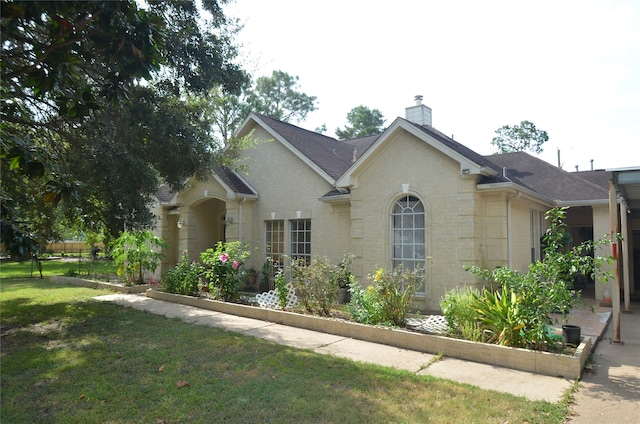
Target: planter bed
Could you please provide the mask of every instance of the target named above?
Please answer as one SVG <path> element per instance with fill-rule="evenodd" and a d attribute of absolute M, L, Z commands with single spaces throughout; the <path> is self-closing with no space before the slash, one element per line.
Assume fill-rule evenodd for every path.
<path fill-rule="evenodd" d="M 340 336 L 389 345 L 401 348 L 433 354 L 441 354 L 445 356 L 545 375 L 576 379 L 580 377 L 591 348 L 591 337 L 582 337 L 581 342 L 572 355 L 544 352 L 469 341 L 442 336 L 423 334 L 395 328 L 380 327 L 277 310 L 224 302 L 208 299 L 167 293 L 155 290 L 146 290 L 146 296 L 155 299 L 187 305 L 219 312 L 251 318 Z"/>
<path fill-rule="evenodd" d="M 85 287 L 106 289 L 129 294 L 143 293 L 151 287 L 147 284 L 143 285 L 125 286 L 119 283 L 107 282 L 80 278 L 76 277 L 58 276 L 51 276 L 50 281 L 57 283 L 65 283 L 77 285 Z"/>

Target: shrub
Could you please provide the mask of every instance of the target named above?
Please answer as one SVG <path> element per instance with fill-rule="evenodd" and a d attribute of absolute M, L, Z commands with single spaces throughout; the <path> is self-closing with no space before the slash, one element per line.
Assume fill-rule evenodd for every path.
<path fill-rule="evenodd" d="M 487 281 L 500 287 L 501 292 L 493 292 L 486 290 L 483 297 L 478 297 L 480 304 L 477 311 L 481 314 L 481 328 L 494 334 L 498 343 L 521 347 L 540 348 L 547 344 L 553 344 L 554 340 L 549 334 L 547 326 L 551 323 L 549 315 L 555 312 L 567 313 L 581 302 L 581 293 L 573 288 L 573 279 L 579 275 L 595 277 L 596 273 L 606 280 L 609 275 L 601 272 L 602 265 L 614 259 L 609 256 L 601 257 L 593 255 L 594 246 L 609 244 L 610 240 L 587 241 L 570 249 L 567 244 L 569 240 L 564 222 L 567 208 L 554 208 L 547 212 L 545 218 L 550 221 L 550 226 L 543 237 L 544 257 L 529 266 L 529 270 L 524 274 L 507 267 L 499 267 L 493 270 L 489 270 L 474 266 L 466 268 Z"/>
<path fill-rule="evenodd" d="M 127 285 L 136 284 L 141 284 L 145 281 L 144 277 L 147 272 L 153 272 L 157 267 L 160 260 L 163 256 L 162 252 L 155 251 L 154 248 L 161 248 L 167 246 L 163 239 L 156 236 L 149 230 L 141 230 L 134 232 L 125 231 L 112 243 L 112 254 L 114 261 L 118 267 L 117 274 Z"/>
<path fill-rule="evenodd" d="M 292 283 L 296 294 L 300 303 L 308 312 L 329 316 L 333 306 L 337 301 L 340 282 L 346 273 L 348 273 L 348 267 L 351 261 L 347 255 L 340 265 L 335 265 L 330 262 L 327 257 L 320 257 L 312 259 L 311 263 L 307 265 L 304 260 L 292 260 L 291 267 Z"/>
<path fill-rule="evenodd" d="M 516 293 L 507 286 L 503 286 L 501 290 L 495 292 L 490 290 L 485 289 L 483 296 L 476 295 L 476 311 L 478 315 L 480 327 L 483 331 L 483 333 L 488 335 L 487 342 L 508 346 L 525 347 L 529 344 L 530 340 L 527 334 L 527 324 L 524 319 L 521 308 L 522 304 L 522 300 Z"/>
<path fill-rule="evenodd" d="M 376 325 L 384 321 L 384 317 L 382 305 L 380 298 L 374 286 L 364 288 L 355 281 L 350 284 L 351 299 L 346 308 L 357 323 Z"/>
<path fill-rule="evenodd" d="M 177 266 L 165 272 L 161 280 L 162 287 L 165 292 L 186 295 L 194 295 L 198 293 L 201 279 L 204 269 L 201 265 L 194 261 L 190 261 L 187 254 L 185 252 Z"/>
<path fill-rule="evenodd" d="M 238 241 L 225 243 L 218 242 L 215 248 L 210 248 L 201 253 L 201 259 L 205 267 L 204 275 L 207 279 L 210 286 L 210 294 L 216 299 L 227 301 L 237 300 L 239 297 L 239 288 L 241 283 L 240 272 L 240 268 L 249 255 L 249 252 L 245 244 Z"/>
<path fill-rule="evenodd" d="M 403 271 L 399 268 L 391 272 L 385 270 L 381 268 L 376 271 L 373 277 L 369 276 L 370 285 L 365 291 L 357 284 L 353 285 L 351 290 L 352 298 L 348 308 L 355 320 L 362 323 L 377 324 L 383 323 L 398 326 L 404 326 L 415 293 L 422 286 L 424 279 L 423 269 L 409 270 Z"/>
<path fill-rule="evenodd" d="M 461 338 L 473 341 L 480 341 L 482 337 L 482 331 L 480 330 L 479 319 L 477 309 L 477 298 L 480 294 L 479 290 L 466 286 L 462 288 L 457 287 L 445 294 L 440 303 L 442 313 L 446 320 L 448 325 L 450 334 L 460 336 Z"/>
<path fill-rule="evenodd" d="M 274 281 L 275 283 L 275 289 L 276 295 L 278 299 L 278 303 L 281 309 L 285 309 L 288 303 L 289 299 L 289 290 L 283 270 L 279 270 L 276 274 Z"/>

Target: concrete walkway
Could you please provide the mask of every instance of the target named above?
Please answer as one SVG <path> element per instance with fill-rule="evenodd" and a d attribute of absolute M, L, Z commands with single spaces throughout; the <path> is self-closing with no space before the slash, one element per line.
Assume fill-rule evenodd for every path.
<path fill-rule="evenodd" d="M 198 325 L 206 325 L 272 341 L 276 343 L 302 349 L 308 349 L 321 354 L 329 354 L 354 360 L 407 370 L 422 375 L 427 375 L 472 385 L 485 389 L 498 391 L 525 397 L 531 400 L 543 400 L 557 403 L 567 391 L 571 388 L 575 381 L 559 377 L 552 377 L 451 358 L 439 358 L 435 355 L 368 342 L 242 317 L 226 314 L 149 298 L 143 295 L 121 294 L 113 294 L 96 297 L 102 301 L 108 301 L 172 318 L 176 318 Z M 606 310 L 593 313 L 573 316 L 570 322 L 579 325 L 584 323 L 586 331 L 582 335 L 590 335 L 597 338 L 604 332 L 609 315 Z M 640 374 L 635 375 L 635 393 L 629 385 L 630 395 L 635 394 L 636 399 L 640 399 Z M 586 390 L 578 392 L 584 402 L 590 402 L 589 396 L 599 390 L 595 386 L 592 393 Z M 636 367 L 638 358 L 637 343 L 636 345 Z M 579 408 L 575 408 L 578 414 L 583 415 Z M 624 347 L 613 352 L 623 352 Z M 606 359 L 615 363 L 618 359 Z M 627 349 L 632 348 L 633 344 L 628 344 Z M 640 312 L 636 316 L 640 319 Z"/>
<path fill-rule="evenodd" d="M 621 313 L 620 320 L 620 338 L 623 343 L 612 343 L 613 333 L 613 325 L 609 325 L 602 339 L 596 347 L 593 356 L 595 364 L 594 372 L 584 373 L 578 390 L 575 395 L 574 416 L 569 420 L 573 424 L 597 424 L 605 422 L 612 423 L 640 423 L 640 302 L 636 301 L 630 305 L 632 313 Z"/>

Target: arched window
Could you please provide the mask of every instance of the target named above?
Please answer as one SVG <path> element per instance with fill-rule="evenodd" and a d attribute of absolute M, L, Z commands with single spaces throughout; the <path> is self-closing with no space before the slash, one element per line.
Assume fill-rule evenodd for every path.
<path fill-rule="evenodd" d="M 395 202 L 392 211 L 392 229 L 391 244 L 392 266 L 395 269 L 401 266 L 405 270 L 412 270 L 425 267 L 425 213 L 424 206 L 420 200 L 414 196 L 407 195 L 400 198 Z"/>

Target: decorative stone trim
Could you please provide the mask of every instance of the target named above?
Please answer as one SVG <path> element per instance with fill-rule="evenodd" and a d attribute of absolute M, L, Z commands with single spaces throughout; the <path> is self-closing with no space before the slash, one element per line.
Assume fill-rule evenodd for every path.
<path fill-rule="evenodd" d="M 584 337 L 573 355 L 568 355 L 530 350 L 476 342 L 435 335 L 423 334 L 400 329 L 365 325 L 351 322 L 289 312 L 224 302 L 208 299 L 172 294 L 154 290 L 146 290 L 146 296 L 155 299 L 187 305 L 214 311 L 256 319 L 346 337 L 394 346 L 401 348 L 467 360 L 550 376 L 560 376 L 573 379 L 580 378 L 584 365 L 591 350 L 591 337 Z"/>

